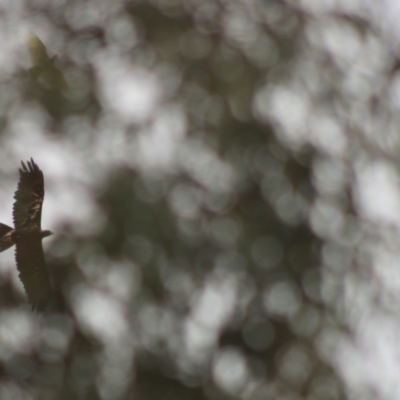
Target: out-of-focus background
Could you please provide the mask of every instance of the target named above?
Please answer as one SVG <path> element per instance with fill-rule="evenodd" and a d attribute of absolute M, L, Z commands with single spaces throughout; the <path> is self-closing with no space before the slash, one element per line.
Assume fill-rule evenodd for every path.
<path fill-rule="evenodd" d="M 15 0 L 0 2 L 0 221 L 9 224 L 20 162 L 32 157 L 45 173 L 46 192 L 41 226 L 56 233 L 44 241 L 45 253 L 54 284 L 53 311 L 38 315 L 31 312 L 16 270 L 12 249 L 0 254 L 0 399 L 203 400 L 278 400 L 400 399 L 400 162 L 400 105 L 399 10 L 394 1 L 248 0 L 86 0 Z"/>

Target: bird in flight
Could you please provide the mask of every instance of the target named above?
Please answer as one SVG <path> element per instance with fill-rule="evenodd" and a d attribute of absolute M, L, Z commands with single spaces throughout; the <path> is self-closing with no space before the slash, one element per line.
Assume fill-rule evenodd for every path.
<path fill-rule="evenodd" d="M 57 56 L 49 57 L 46 47 L 40 39 L 35 35 L 31 35 L 28 43 L 28 47 L 33 66 L 29 71 L 31 76 L 34 80 L 40 79 L 47 87 L 59 92 L 64 92 L 67 88 L 67 84 L 63 74 L 59 68 L 55 64 Z"/>
<path fill-rule="evenodd" d="M 20 177 L 17 189 L 14 195 L 13 215 L 14 229 L 8 226 L 0 223 L 0 252 L 12 247 L 15 243 L 16 248 L 15 253 L 15 257 L 20 279 L 21 279 L 29 301 L 33 309 L 39 311 L 43 311 L 49 305 L 52 295 L 52 291 L 49 274 L 46 265 L 42 243 L 42 239 L 53 234 L 48 230 L 41 230 L 41 217 L 42 205 L 44 198 L 44 180 L 43 173 L 32 159 L 26 163 L 21 162 L 22 166 L 19 170 Z"/>

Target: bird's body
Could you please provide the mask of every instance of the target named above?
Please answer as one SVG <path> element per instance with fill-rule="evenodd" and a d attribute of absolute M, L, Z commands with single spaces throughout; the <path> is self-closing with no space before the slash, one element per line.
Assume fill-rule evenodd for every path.
<path fill-rule="evenodd" d="M 52 234 L 50 231 L 37 231 L 36 229 L 30 230 L 32 229 L 24 229 L 16 230 L 11 228 L 9 232 L 4 235 L 2 241 L 4 240 L 6 243 L 10 243 L 11 245 L 19 243 L 30 242 L 28 241 L 34 240 L 38 238 L 41 239 Z"/>
<path fill-rule="evenodd" d="M 44 310 L 50 303 L 52 292 L 49 275 L 46 266 L 42 244 L 42 239 L 52 234 L 50 231 L 41 229 L 41 212 L 44 195 L 44 180 L 42 172 L 32 159 L 25 165 L 22 161 L 22 167 L 20 170 L 20 178 L 17 189 L 14 196 L 15 200 L 13 207 L 13 211 L 14 229 L 4 224 L 0 224 L 0 252 L 9 248 L 15 244 L 16 246 L 15 256 L 20 278 L 23 284 L 29 300 L 33 308 L 39 310 Z"/>

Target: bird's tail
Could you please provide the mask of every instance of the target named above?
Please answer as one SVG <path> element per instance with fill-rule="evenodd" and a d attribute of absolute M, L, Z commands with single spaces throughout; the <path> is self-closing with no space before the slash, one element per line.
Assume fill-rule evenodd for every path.
<path fill-rule="evenodd" d="M 0 223 L 0 252 L 1 252 L 11 247 L 14 243 L 12 240 L 11 235 L 6 235 L 14 229 L 4 224 Z"/>

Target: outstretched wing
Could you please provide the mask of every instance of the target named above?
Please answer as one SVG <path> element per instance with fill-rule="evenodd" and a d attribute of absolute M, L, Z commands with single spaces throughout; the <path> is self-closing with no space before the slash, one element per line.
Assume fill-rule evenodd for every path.
<path fill-rule="evenodd" d="M 41 229 L 41 213 L 44 196 L 44 182 L 43 173 L 31 158 L 26 165 L 21 161 L 22 167 L 19 171 L 20 173 L 20 178 L 17 189 L 14 195 L 15 200 L 13 207 L 13 215 L 14 225 L 17 230 L 26 228 L 31 229 Z"/>
<path fill-rule="evenodd" d="M 42 41 L 35 35 L 31 35 L 31 36 L 28 43 L 29 51 L 31 57 L 32 63 L 36 66 L 41 66 L 48 62 L 49 58 L 46 48 Z"/>
<path fill-rule="evenodd" d="M 46 267 L 41 238 L 31 240 L 22 242 L 16 244 L 16 249 L 15 256 L 20 278 L 22 282 L 29 300 L 34 310 L 42 311 L 47 307 L 51 300 L 52 296 L 52 292 L 49 274 Z"/>

